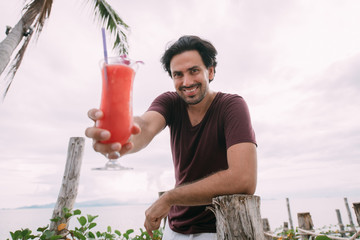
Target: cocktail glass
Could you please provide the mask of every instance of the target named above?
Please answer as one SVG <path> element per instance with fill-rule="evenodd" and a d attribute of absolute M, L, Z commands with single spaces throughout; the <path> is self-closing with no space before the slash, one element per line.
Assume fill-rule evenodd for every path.
<path fill-rule="evenodd" d="M 121 56 L 108 58 L 100 62 L 102 77 L 102 91 L 100 108 L 104 114 L 101 120 L 97 121 L 96 126 L 103 129 L 110 131 L 111 135 L 110 139 L 102 143 L 111 143 L 118 142 L 124 145 L 129 139 L 131 135 L 131 129 L 133 125 L 132 96 L 133 81 L 137 70 L 139 61 L 132 61 L 124 55 Z M 117 160 L 108 158 L 108 161 L 104 167 L 93 169 L 96 170 L 126 170 L 133 169 L 121 166 Z"/>

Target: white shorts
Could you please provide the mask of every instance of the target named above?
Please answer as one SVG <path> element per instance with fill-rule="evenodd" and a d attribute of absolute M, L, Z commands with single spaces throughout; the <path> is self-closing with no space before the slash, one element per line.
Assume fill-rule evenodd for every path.
<path fill-rule="evenodd" d="M 216 233 L 208 233 L 190 234 L 183 234 L 175 232 L 170 228 L 168 223 L 166 223 L 165 229 L 164 231 L 162 240 L 216 240 L 217 238 Z"/>

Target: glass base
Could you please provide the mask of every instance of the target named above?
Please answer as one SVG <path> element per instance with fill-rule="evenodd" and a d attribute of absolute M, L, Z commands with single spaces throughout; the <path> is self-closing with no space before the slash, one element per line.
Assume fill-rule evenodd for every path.
<path fill-rule="evenodd" d="M 120 165 L 117 161 L 111 160 L 107 162 L 104 167 L 94 168 L 91 169 L 94 170 L 98 170 L 113 171 L 130 170 L 134 169 L 130 167 L 125 167 Z"/>

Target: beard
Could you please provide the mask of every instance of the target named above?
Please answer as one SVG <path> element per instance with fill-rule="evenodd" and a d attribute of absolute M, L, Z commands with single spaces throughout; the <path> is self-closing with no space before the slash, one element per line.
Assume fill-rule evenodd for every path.
<path fill-rule="evenodd" d="M 201 84 L 197 84 L 189 87 L 180 87 L 177 92 L 177 93 L 183 100 L 183 101 L 189 105 L 195 105 L 201 102 L 205 97 L 207 93 L 206 89 L 203 89 Z M 198 93 L 195 95 L 190 96 L 186 96 L 186 94 L 184 94 L 183 89 L 188 88 L 194 88 L 192 87 L 197 87 L 198 89 Z"/>

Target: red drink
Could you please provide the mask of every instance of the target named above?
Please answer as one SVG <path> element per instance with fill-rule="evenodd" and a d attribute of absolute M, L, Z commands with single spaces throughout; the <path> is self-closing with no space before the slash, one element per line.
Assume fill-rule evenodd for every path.
<path fill-rule="evenodd" d="M 110 130 L 111 135 L 110 139 L 102 143 L 108 143 L 119 142 L 123 145 L 127 142 L 131 134 L 131 129 L 133 124 L 132 115 L 132 87 L 135 74 L 135 70 L 128 65 L 129 61 L 124 59 L 116 58 L 121 63 L 112 63 L 113 58 L 109 58 L 109 63 L 102 66 L 102 91 L 101 104 L 100 108 L 103 112 L 104 116 L 98 123 L 99 128 Z"/>

